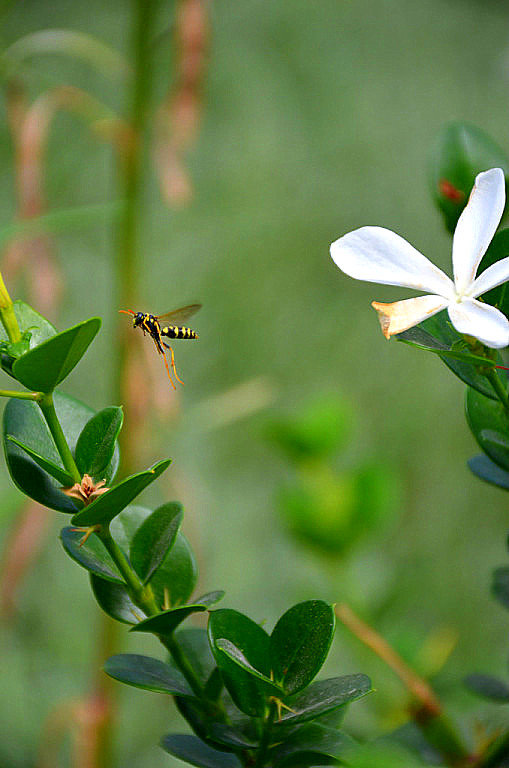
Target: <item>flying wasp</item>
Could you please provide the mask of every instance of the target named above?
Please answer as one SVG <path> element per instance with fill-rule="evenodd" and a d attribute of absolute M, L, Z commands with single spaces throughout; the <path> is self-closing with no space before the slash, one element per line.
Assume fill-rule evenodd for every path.
<path fill-rule="evenodd" d="M 140 327 L 144 334 L 148 333 L 154 342 L 157 350 L 163 357 L 169 380 L 175 390 L 176 386 L 170 373 L 170 366 L 177 381 L 183 384 L 176 371 L 173 349 L 163 341 L 163 336 L 173 339 L 198 339 L 197 333 L 189 327 L 185 327 L 180 324 L 196 313 L 201 308 L 202 304 L 192 304 L 159 316 L 141 312 L 135 312 L 131 310 L 119 310 L 120 312 L 133 316 L 133 328 Z M 168 365 L 166 350 L 170 352 L 170 365 Z M 164 325 L 159 321 L 165 321 Z"/>

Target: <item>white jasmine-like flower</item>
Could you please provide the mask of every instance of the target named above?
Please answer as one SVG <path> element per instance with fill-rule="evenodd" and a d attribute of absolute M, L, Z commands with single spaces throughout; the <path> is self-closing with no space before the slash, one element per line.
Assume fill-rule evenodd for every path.
<path fill-rule="evenodd" d="M 453 238 L 452 255 L 454 282 L 443 272 L 399 235 L 382 227 L 366 226 L 349 233 L 335 241 L 330 248 L 331 256 L 338 267 L 349 276 L 361 280 L 405 287 L 430 293 L 426 295 L 389 304 L 371 303 L 378 313 L 383 333 L 387 338 L 410 328 L 446 308 L 451 322 L 459 333 L 475 337 L 488 347 L 501 348 L 509 345 L 509 320 L 498 309 L 476 298 L 509 279 L 509 256 L 489 266 L 476 280 L 477 269 L 494 235 L 504 210 L 505 202 L 505 180 L 503 171 L 498 167 L 477 175 L 467 206 L 459 218 Z"/>

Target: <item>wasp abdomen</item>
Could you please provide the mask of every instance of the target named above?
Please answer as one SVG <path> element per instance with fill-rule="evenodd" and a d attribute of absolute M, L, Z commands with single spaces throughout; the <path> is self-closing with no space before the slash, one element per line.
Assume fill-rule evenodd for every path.
<path fill-rule="evenodd" d="M 197 333 L 189 327 L 169 326 L 165 327 L 161 328 L 161 334 L 170 338 L 177 339 L 197 339 L 198 337 Z"/>

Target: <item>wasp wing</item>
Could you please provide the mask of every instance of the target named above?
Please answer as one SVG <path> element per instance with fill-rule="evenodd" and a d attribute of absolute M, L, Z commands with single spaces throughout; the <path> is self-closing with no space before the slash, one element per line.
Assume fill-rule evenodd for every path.
<path fill-rule="evenodd" d="M 155 317 L 158 320 L 165 320 L 170 325 L 179 325 L 193 315 L 201 308 L 201 304 L 198 303 L 189 305 Z"/>

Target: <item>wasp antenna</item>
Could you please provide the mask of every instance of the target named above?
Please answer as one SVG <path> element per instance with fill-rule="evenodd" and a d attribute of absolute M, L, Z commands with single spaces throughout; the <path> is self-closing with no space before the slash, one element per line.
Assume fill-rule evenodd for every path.
<path fill-rule="evenodd" d="M 130 310 L 124 310 L 120 309 L 119 312 L 119 313 L 123 313 L 133 315 L 133 317 L 136 313 L 134 311 Z"/>

